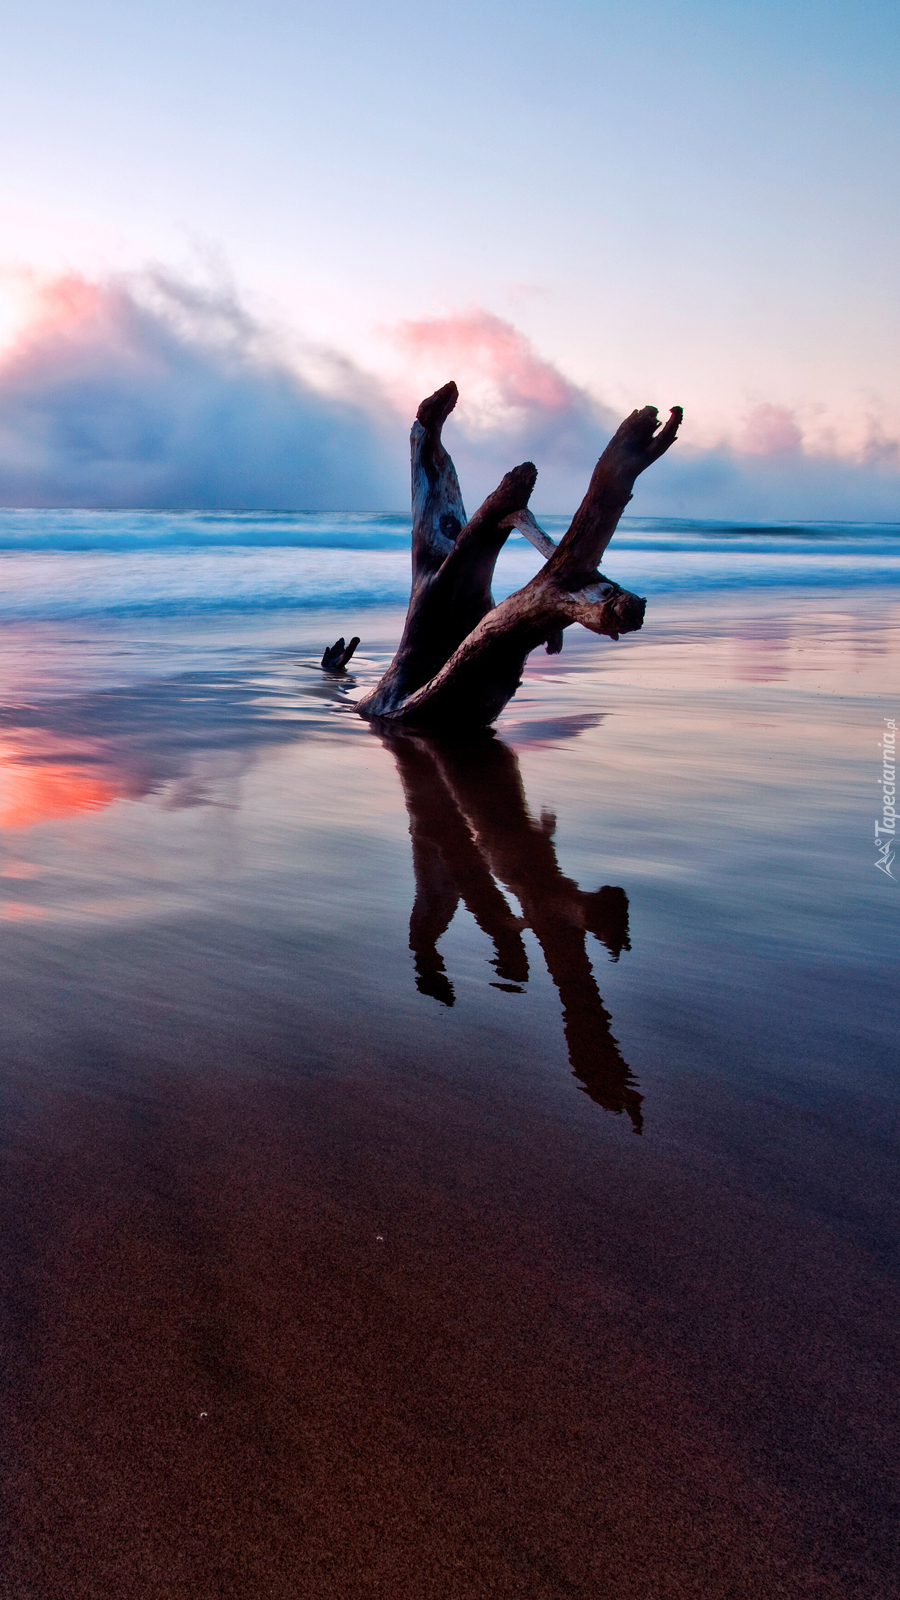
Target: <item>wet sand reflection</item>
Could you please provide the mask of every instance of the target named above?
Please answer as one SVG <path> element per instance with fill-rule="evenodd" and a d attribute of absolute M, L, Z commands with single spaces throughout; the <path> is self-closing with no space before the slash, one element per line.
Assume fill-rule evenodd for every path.
<path fill-rule="evenodd" d="M 419 991 L 451 1007 L 456 1001 L 438 945 L 462 902 L 494 944 L 495 989 L 521 993 L 530 973 L 522 930 L 534 931 L 563 1006 L 563 1022 L 571 1067 L 586 1093 L 604 1109 L 628 1116 L 636 1133 L 642 1131 L 641 1094 L 612 1034 L 611 1019 L 600 997 L 586 945 L 588 932 L 603 943 L 614 961 L 629 947 L 627 895 L 621 887 L 606 886 L 588 893 L 561 872 L 554 847 L 555 816 L 544 812 L 538 821 L 529 812 L 516 756 L 500 739 L 488 733 L 463 740 L 443 741 L 381 729 L 381 737 L 396 759 L 409 812 L 416 891 L 410 922 L 410 940 Z M 515 915 L 499 885 L 516 896 L 524 915 Z"/>
<path fill-rule="evenodd" d="M 344 695 L 317 670 L 298 679 L 298 665 L 289 659 L 271 664 L 266 671 L 185 673 L 140 684 L 0 706 L 0 832 L 22 830 L 109 808 L 115 801 L 160 797 L 168 810 L 221 803 L 213 793 L 248 769 L 259 752 L 317 732 Z"/>

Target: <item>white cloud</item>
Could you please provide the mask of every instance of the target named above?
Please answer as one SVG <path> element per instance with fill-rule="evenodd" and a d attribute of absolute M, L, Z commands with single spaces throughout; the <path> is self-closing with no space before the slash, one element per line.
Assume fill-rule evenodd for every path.
<path fill-rule="evenodd" d="M 58 506 L 355 509 L 402 506 L 406 495 L 402 433 L 387 425 L 380 396 L 349 361 L 314 350 L 317 383 L 274 352 L 272 336 L 255 322 L 229 289 L 200 290 L 159 271 L 93 283 L 75 275 L 43 286 L 34 315 L 0 361 L 0 500 L 9 505 Z"/>

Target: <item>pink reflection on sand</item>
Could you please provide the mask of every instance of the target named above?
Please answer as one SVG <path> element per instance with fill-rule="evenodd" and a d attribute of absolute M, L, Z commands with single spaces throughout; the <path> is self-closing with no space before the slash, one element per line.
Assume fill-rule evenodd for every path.
<path fill-rule="evenodd" d="M 735 676 L 737 680 L 749 682 L 768 682 L 786 679 L 791 670 L 790 654 L 792 629 L 788 620 L 782 617 L 752 619 L 738 627 L 733 635 L 735 655 Z"/>
<path fill-rule="evenodd" d="M 0 740 L 0 828 L 8 830 L 28 829 L 42 823 L 102 809 L 129 792 L 131 785 L 126 775 L 118 773 L 97 758 L 96 746 L 90 741 L 66 741 L 63 746 L 57 738 L 38 729 L 8 731 Z M 6 876 L 22 876 L 26 874 L 9 871 Z M 74 753 L 84 758 L 71 760 Z M 53 759 L 64 754 L 68 759 Z"/>
<path fill-rule="evenodd" d="M 881 695 L 900 673 L 900 606 L 893 600 L 870 601 L 867 609 L 839 609 L 823 595 L 820 609 L 801 609 L 791 600 L 743 595 L 720 597 L 717 618 L 711 623 L 708 606 L 700 613 L 694 602 L 651 601 L 643 631 L 611 643 L 583 640 L 576 629 L 567 630 L 562 657 L 547 658 L 537 651 L 527 661 L 527 683 L 546 682 L 547 688 L 567 686 L 588 667 L 600 672 L 604 688 L 619 685 L 651 691 L 708 692 L 762 682 L 777 683 L 779 690 L 854 695 Z M 593 702 L 599 711 L 614 708 L 606 697 L 597 698 Z M 522 705 L 522 691 L 509 712 Z"/>
<path fill-rule="evenodd" d="M 40 875 L 41 869 L 38 864 L 22 860 L 9 860 L 0 867 L 0 878 L 23 880 L 31 879 Z"/>

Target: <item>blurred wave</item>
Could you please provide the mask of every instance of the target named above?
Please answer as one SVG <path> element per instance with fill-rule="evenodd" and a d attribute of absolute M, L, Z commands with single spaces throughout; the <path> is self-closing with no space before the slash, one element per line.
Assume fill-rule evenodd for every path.
<path fill-rule="evenodd" d="M 391 514 L 264 512 L 131 512 L 43 510 L 0 510 L 0 619 L 49 619 L 82 615 L 164 615 L 222 610 L 405 605 L 409 591 L 409 520 Z M 881 585 L 900 583 L 900 526 L 893 524 L 808 523 L 760 524 L 630 517 L 624 519 L 603 565 L 607 573 L 625 586 L 647 595 L 715 589 Z M 511 538 L 498 563 L 494 593 L 499 597 L 526 582 L 541 564 L 539 555 L 518 535 Z M 559 540 L 568 524 L 567 517 L 544 517 L 547 532 Z"/>
<path fill-rule="evenodd" d="M 408 550 L 411 521 L 403 514 L 366 512 L 228 511 L 190 510 L 176 511 L 0 508 L 0 551 L 49 550 L 56 551 L 166 549 L 208 549 L 216 547 Z M 822 546 L 834 553 L 900 554 L 900 523 L 800 522 L 753 522 L 624 516 L 615 536 L 616 549 L 791 553 Z M 557 541 L 569 525 L 569 515 L 544 515 L 541 522 Z"/>
<path fill-rule="evenodd" d="M 384 513 L 316 512 L 109 511 L 66 509 L 0 509 L 0 551 L 62 551 L 205 550 L 216 548 L 409 549 L 411 524 L 405 516 Z"/>

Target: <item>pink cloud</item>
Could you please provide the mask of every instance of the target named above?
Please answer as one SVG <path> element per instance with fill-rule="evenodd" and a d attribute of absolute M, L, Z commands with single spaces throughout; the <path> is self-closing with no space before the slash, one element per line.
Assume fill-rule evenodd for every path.
<path fill-rule="evenodd" d="M 803 445 L 803 436 L 792 411 L 786 407 L 768 403 L 757 405 L 746 419 L 743 435 L 740 441 L 741 454 L 765 456 L 794 455 L 801 452 Z"/>
<path fill-rule="evenodd" d="M 477 307 L 443 316 L 405 321 L 392 330 L 392 339 L 403 356 L 407 372 L 402 403 L 408 408 L 452 377 L 458 384 L 461 398 L 449 425 L 447 437 L 473 505 L 495 485 L 499 474 L 515 462 L 531 458 L 540 468 L 535 505 L 549 509 L 579 501 L 595 461 L 618 419 L 595 398 L 536 352 L 527 336 L 518 327 L 489 311 Z"/>
<path fill-rule="evenodd" d="M 541 358 L 519 328 L 489 312 L 478 308 L 445 316 L 406 321 L 397 326 L 394 339 L 415 368 L 427 367 L 455 372 L 462 391 L 473 382 L 483 392 L 486 386 L 494 392 L 486 397 L 489 409 L 516 410 L 540 410 L 555 415 L 583 406 L 588 397 L 550 362 Z"/>
<path fill-rule="evenodd" d="M 32 283 L 33 298 L 27 323 L 19 334 L 18 345 L 26 347 L 38 339 L 69 329 L 73 329 L 90 317 L 96 315 L 102 303 L 102 295 L 98 285 L 88 281 L 78 274 L 70 273 L 53 280 Z"/>

